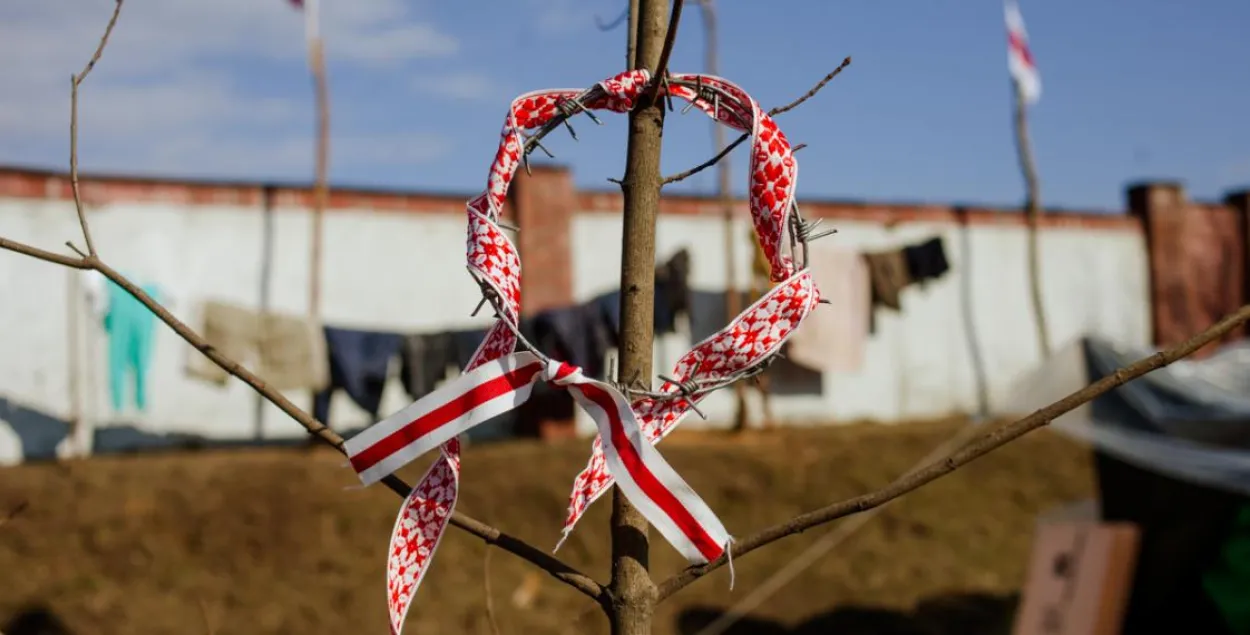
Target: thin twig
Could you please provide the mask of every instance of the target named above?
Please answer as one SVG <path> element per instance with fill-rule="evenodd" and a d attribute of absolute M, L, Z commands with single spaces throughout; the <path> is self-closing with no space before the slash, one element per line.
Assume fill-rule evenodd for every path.
<path fill-rule="evenodd" d="M 627 19 L 629 12 L 629 7 L 628 4 L 618 17 L 609 23 L 604 23 L 600 16 L 596 14 L 595 19 L 596 25 L 599 30 L 603 32 L 607 32 L 614 29 Z"/>
<path fill-rule="evenodd" d="M 1250 305 L 1246 305 L 1182 344 L 1137 361 L 1028 416 L 990 431 L 950 455 L 906 476 L 879 490 L 800 515 L 785 522 L 768 528 L 735 543 L 734 556 L 738 558 L 778 540 L 837 519 L 872 509 L 928 484 L 1032 431 L 1045 426 L 1058 417 L 1134 379 L 1170 364 L 1221 338 L 1250 320 Z M 664 581 L 658 588 L 658 598 L 663 600 L 691 583 L 726 564 L 727 559 L 723 557 L 709 564 L 688 568 Z"/>
<path fill-rule="evenodd" d="M 788 104 L 771 109 L 768 113 L 772 117 L 788 112 L 813 97 L 825 86 L 851 64 L 851 57 L 847 56 L 839 66 L 825 76 L 803 95 Z M 749 138 L 750 134 L 743 134 L 712 158 L 699 165 L 680 173 L 665 177 L 662 181 L 662 185 L 666 185 L 686 179 L 718 163 L 737 147 Z M 801 144 L 792 151 L 796 151 L 807 144 Z"/>
<path fill-rule="evenodd" d="M 737 139 L 723 148 L 719 153 L 703 163 L 680 173 L 665 177 L 662 182 L 662 186 L 683 180 L 717 164 L 730 153 L 749 138 L 750 134 L 743 134 Z"/>
<path fill-rule="evenodd" d="M 88 270 L 93 268 L 86 264 L 83 258 L 59 254 L 0 237 L 0 249 L 26 255 L 44 261 L 72 268 Z"/>
<path fill-rule="evenodd" d="M 842 72 L 845 68 L 851 64 L 852 59 L 848 55 L 839 66 L 829 73 L 816 84 L 806 93 L 788 104 L 787 105 L 771 109 L 768 114 L 771 116 L 777 116 L 793 109 L 815 96 L 820 90 Z"/>
<path fill-rule="evenodd" d="M 84 257 L 74 258 L 54 253 L 15 241 L 0 238 L 0 248 L 48 262 L 79 269 L 98 271 L 137 300 L 173 330 L 177 335 L 228 373 L 241 380 L 319 439 L 345 454 L 342 437 L 298 407 L 264 380 L 220 352 L 131 281 L 104 262 L 91 249 Z M 606 595 L 604 586 L 554 556 L 498 529 L 458 512 L 454 512 L 449 523 L 478 537 L 488 544 L 497 546 L 542 568 L 554 577 L 602 604 Z M 87 75 L 101 56 L 122 5 L 120 0 L 100 45 L 82 73 L 76 78 L 76 83 Z M 387 487 L 404 499 L 412 490 L 403 480 L 392 474 L 381 480 Z M 71 165 L 76 165 L 76 126 L 71 126 Z M 79 204 L 80 220 L 87 235 L 87 222 Z"/>
<path fill-rule="evenodd" d="M 649 92 L 648 99 L 642 103 L 652 104 L 657 96 L 660 87 L 666 79 L 669 60 L 673 49 L 681 17 L 684 0 L 674 0 L 660 56 Z"/>
<path fill-rule="evenodd" d="M 491 550 L 490 546 L 487 546 L 484 556 L 483 565 L 483 581 L 485 600 L 486 618 L 493 634 L 494 635 L 501 635 L 495 614 L 493 596 L 491 588 L 491 576 L 490 572 Z"/>
<path fill-rule="evenodd" d="M 78 88 L 93 69 L 101 57 L 119 17 L 124 0 L 116 0 L 113 12 L 92 56 L 78 74 L 71 77 L 70 155 L 70 181 L 77 215 L 88 253 L 94 256 L 96 252 L 87 221 L 79 187 L 78 172 L 78 154 L 77 150 L 78 138 L 77 130 L 78 114 Z"/>

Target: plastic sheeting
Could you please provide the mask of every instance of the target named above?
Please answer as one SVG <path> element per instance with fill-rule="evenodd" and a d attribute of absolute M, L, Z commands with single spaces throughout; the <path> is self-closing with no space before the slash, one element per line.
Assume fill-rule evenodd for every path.
<path fill-rule="evenodd" d="M 1240 341 L 1222 347 L 1211 357 L 1196 361 L 1182 360 L 1130 382 L 1057 419 L 1051 426 L 1063 433 L 1085 441 L 1123 461 L 1176 478 L 1250 496 L 1250 342 Z M 1041 408 L 1155 351 L 1118 346 L 1104 339 L 1086 338 L 1070 344 L 1017 382 L 1007 409 L 1016 414 Z"/>

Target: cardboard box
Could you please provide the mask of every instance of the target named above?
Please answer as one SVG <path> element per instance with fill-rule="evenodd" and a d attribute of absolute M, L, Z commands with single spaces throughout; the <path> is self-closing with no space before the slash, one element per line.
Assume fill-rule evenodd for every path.
<path fill-rule="evenodd" d="M 1070 510 L 1080 510 L 1079 514 L 1060 514 L 1039 522 L 1021 605 L 1016 617 L 1013 635 L 1119 635 L 1132 584 L 1139 542 L 1138 528 L 1130 523 L 1106 523 L 1086 518 L 1088 507 L 1082 506 Z"/>

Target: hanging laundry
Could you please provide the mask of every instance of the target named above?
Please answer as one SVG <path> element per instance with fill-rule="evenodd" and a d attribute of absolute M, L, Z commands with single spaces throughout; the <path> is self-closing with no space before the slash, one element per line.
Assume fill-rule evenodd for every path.
<path fill-rule="evenodd" d="M 687 249 L 683 248 L 676 252 L 665 262 L 657 267 L 655 276 L 656 306 L 661 307 L 666 311 L 657 314 L 657 321 L 667 324 L 675 322 L 676 316 L 688 312 L 690 301 L 689 277 L 691 266 L 690 256 Z"/>
<path fill-rule="evenodd" d="M 278 390 L 306 389 L 319 390 L 329 383 L 329 366 L 324 333 L 316 323 L 303 317 L 269 312 L 263 313 L 235 304 L 210 299 L 204 303 L 201 332 L 206 342 L 231 359 L 248 367 Z M 185 371 L 189 376 L 220 385 L 227 381 L 229 374 L 198 351 L 192 351 L 188 357 Z"/>
<path fill-rule="evenodd" d="M 910 284 L 911 280 L 902 250 L 889 251 L 864 254 L 870 274 L 874 305 L 880 305 L 896 310 L 901 310 L 900 291 Z"/>
<path fill-rule="evenodd" d="M 261 327 L 257 350 L 257 373 L 278 390 L 308 389 L 317 390 L 324 388 L 329 382 L 329 365 L 324 332 L 315 321 L 299 316 L 267 312 L 261 315 Z"/>
<path fill-rule="evenodd" d="M 809 247 L 809 266 L 821 290 L 821 296 L 831 302 L 826 305 L 819 305 L 787 342 L 786 356 L 796 364 L 818 372 L 850 372 L 859 370 L 863 362 L 868 334 L 872 292 L 868 267 L 858 252 L 831 242 Z"/>
<path fill-rule="evenodd" d="M 543 352 L 583 369 L 585 375 L 598 379 L 603 379 L 607 352 L 616 345 L 614 332 L 611 328 L 611 317 L 604 313 L 602 304 L 592 302 L 581 305 L 544 311 L 534 316 L 533 325 L 534 337 L 531 341 Z"/>
<path fill-rule="evenodd" d="M 677 315 L 688 314 L 691 301 L 691 291 L 689 285 L 690 258 L 687 250 L 683 248 L 663 263 L 657 266 L 655 281 L 655 293 L 653 317 L 655 331 L 657 335 L 675 332 Z M 621 300 L 619 291 L 611 291 L 594 296 L 586 304 L 596 305 L 608 321 L 608 327 L 613 335 L 613 347 L 620 332 L 620 314 Z"/>
<path fill-rule="evenodd" d="M 934 237 L 921 243 L 903 248 L 903 252 L 909 275 L 912 281 L 922 283 L 928 280 L 940 277 L 950 270 L 950 266 L 944 250 L 944 245 L 941 237 Z"/>
<path fill-rule="evenodd" d="M 690 295 L 689 322 L 691 343 L 697 343 L 720 331 L 728 321 L 735 316 L 729 315 L 727 307 L 727 294 L 723 291 L 691 290 Z M 739 310 L 744 310 L 752 304 L 748 291 L 740 291 L 738 304 Z"/>
<path fill-rule="evenodd" d="M 401 360 L 400 379 L 411 397 L 418 399 L 433 391 L 446 376 L 449 368 L 457 365 L 455 339 L 451 333 L 410 334 L 404 337 Z"/>
<path fill-rule="evenodd" d="M 228 303 L 210 300 L 203 304 L 200 333 L 206 342 L 226 357 L 245 365 L 249 363 L 260 337 L 260 323 L 256 313 L 244 307 Z M 188 354 L 185 371 L 189 376 L 223 386 L 231 375 L 197 350 Z"/>
<path fill-rule="evenodd" d="M 465 368 L 471 360 L 473 355 L 486 337 L 487 329 L 474 329 L 470 330 L 451 331 L 448 334 L 452 339 L 455 353 L 455 365 L 461 369 Z"/>
<path fill-rule="evenodd" d="M 137 411 L 146 410 L 147 400 L 146 379 L 151 358 L 155 321 L 155 315 L 124 289 L 109 280 L 106 285 L 107 301 L 107 311 L 103 320 L 103 325 L 108 337 L 108 363 L 111 399 L 114 412 L 124 411 L 127 375 L 131 377 L 133 404 Z M 157 302 L 161 302 L 161 290 L 154 285 L 143 285 L 142 290 Z"/>
<path fill-rule="evenodd" d="M 108 292 L 107 285 L 109 281 L 103 274 L 95 270 L 81 270 L 81 289 L 86 299 L 89 313 L 93 316 L 102 319 L 108 309 Z"/>
<path fill-rule="evenodd" d="M 342 390 L 376 421 L 391 361 L 400 355 L 404 342 L 404 336 L 396 333 L 348 329 L 325 326 L 324 331 L 330 371 L 330 382 L 326 388 L 314 396 L 314 417 L 325 424 L 329 420 L 331 399 L 335 391 Z"/>

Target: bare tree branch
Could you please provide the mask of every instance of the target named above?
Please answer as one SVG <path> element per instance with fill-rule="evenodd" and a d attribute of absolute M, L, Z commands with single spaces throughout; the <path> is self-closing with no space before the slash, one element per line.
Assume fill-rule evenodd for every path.
<path fill-rule="evenodd" d="M 609 23 L 605 23 L 598 14 L 595 15 L 595 22 L 598 29 L 603 32 L 611 31 L 625 21 L 629 15 L 629 7 L 627 2 L 627 5 L 620 15 Z"/>
<path fill-rule="evenodd" d="M 750 134 L 743 134 L 734 141 L 727 145 L 717 154 L 705 162 L 683 172 L 666 177 L 662 180 L 662 185 L 666 185 L 683 180 L 717 164 L 730 153 L 749 138 Z"/>
<path fill-rule="evenodd" d="M 0 237 L 0 248 L 48 262 L 78 269 L 98 271 L 131 295 L 173 330 L 177 335 L 228 373 L 238 378 L 306 429 L 310 433 L 344 454 L 343 438 L 297 406 L 261 378 L 217 350 L 192 329 L 174 316 L 139 287 L 100 259 L 92 246 L 89 228 L 78 193 L 77 178 L 77 122 L 71 121 L 71 175 L 79 221 L 89 247 L 86 254 L 69 244 L 79 254 L 78 258 L 58 254 Z M 602 604 L 606 595 L 602 585 L 552 555 L 498 529 L 456 511 L 450 519 L 451 524 L 481 539 L 489 545 L 497 546 L 543 569 L 556 578 Z M 99 60 L 118 17 L 122 1 L 118 0 L 113 14 L 97 49 L 83 71 L 74 78 L 71 100 L 76 105 L 77 87 Z M 411 489 L 403 480 L 392 474 L 381 481 L 402 498 L 409 496 Z"/>
<path fill-rule="evenodd" d="M 944 458 L 899 479 L 882 489 L 803 514 L 734 543 L 734 556 L 739 557 L 783 538 L 832 521 L 877 507 L 934 481 L 1032 431 L 1045 426 L 1058 417 L 1127 382 L 1172 363 L 1223 337 L 1250 319 L 1250 305 L 1246 305 L 1180 345 L 1154 354 L 1122 368 L 1092 384 L 1022 419 L 1001 426 L 985 434 Z M 663 600 L 691 583 L 726 564 L 727 558 L 723 557 L 711 563 L 687 569 L 673 576 L 659 585 L 659 598 Z"/>
<path fill-rule="evenodd" d="M 788 104 L 774 108 L 767 113 L 771 116 L 776 116 L 792 110 L 813 97 L 848 66 L 851 64 L 852 58 L 847 56 L 839 66 L 825 76 L 806 93 Z M 741 144 L 749 138 L 750 134 L 743 134 L 716 155 L 703 163 L 685 171 L 666 177 L 662 180 L 662 185 L 666 185 L 686 179 L 706 169 L 715 165 Z M 797 151 L 807 144 L 800 144 L 793 151 Z"/>
<path fill-rule="evenodd" d="M 70 178 L 72 192 L 80 226 L 89 255 L 95 256 L 96 252 L 85 214 L 80 192 L 78 176 L 78 153 L 77 149 L 78 139 L 77 129 L 78 117 L 78 88 L 93 69 L 101 57 L 119 17 L 124 0 L 116 0 L 113 12 L 92 56 L 78 74 L 71 77 L 70 158 Z"/>
<path fill-rule="evenodd" d="M 649 92 L 647 103 L 652 103 L 656 98 L 660 86 L 667 83 L 668 66 L 681 18 L 684 0 L 674 0 L 671 11 L 659 59 Z M 665 99 L 670 100 L 668 106 L 671 111 L 671 98 L 665 91 Z"/>
<path fill-rule="evenodd" d="M 792 110 L 813 97 L 825 86 L 843 71 L 847 67 L 851 64 L 852 59 L 848 55 L 839 66 L 825 76 L 806 93 L 788 104 L 774 108 L 767 113 L 771 116 L 776 116 Z"/>
<path fill-rule="evenodd" d="M 0 237 L 0 249 L 17 253 L 55 264 L 78 269 L 92 269 L 81 257 L 70 256 L 59 254 Z"/>

